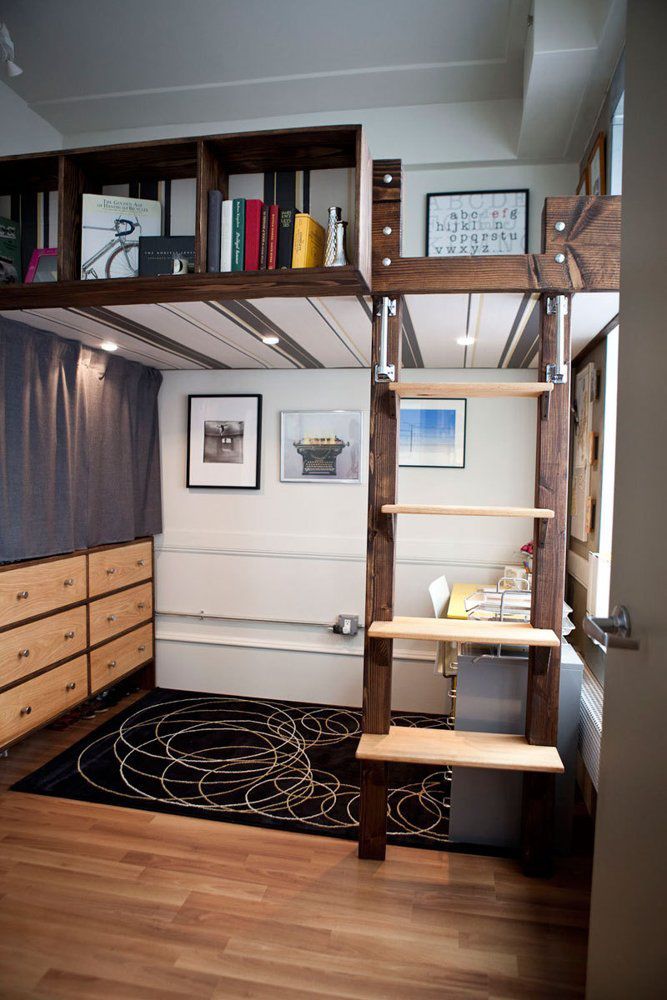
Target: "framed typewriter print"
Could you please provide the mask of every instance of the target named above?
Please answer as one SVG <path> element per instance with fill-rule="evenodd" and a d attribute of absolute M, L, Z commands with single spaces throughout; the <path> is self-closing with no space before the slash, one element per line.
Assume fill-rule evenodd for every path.
<path fill-rule="evenodd" d="M 528 188 L 502 191 L 477 191 L 427 194 L 426 239 L 426 257 L 487 256 L 513 254 L 523 254 L 527 252 L 527 238 L 529 195 Z"/>
<path fill-rule="evenodd" d="M 281 416 L 281 481 L 285 482 L 361 484 L 362 454 L 362 411 L 335 410 L 331 411 L 282 411 Z"/>
<path fill-rule="evenodd" d="M 194 488 L 259 489 L 260 481 L 262 397 L 258 395 L 189 395 L 188 400 L 188 432 L 187 487 Z"/>

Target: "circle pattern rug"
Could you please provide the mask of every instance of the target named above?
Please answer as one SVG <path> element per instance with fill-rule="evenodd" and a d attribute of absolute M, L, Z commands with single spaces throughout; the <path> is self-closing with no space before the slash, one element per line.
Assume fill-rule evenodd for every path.
<path fill-rule="evenodd" d="M 93 802 L 197 816 L 204 818 L 356 839 L 359 810 L 359 762 L 354 758 L 361 731 L 361 712 L 357 709 L 157 689 L 121 712 L 66 751 L 15 785 L 14 790 Z M 389 764 L 388 835 L 390 842 L 437 849 L 447 847 L 451 774 L 447 768 Z M 448 718 L 414 713 L 396 713 L 391 721 L 402 726 L 449 728 Z"/>

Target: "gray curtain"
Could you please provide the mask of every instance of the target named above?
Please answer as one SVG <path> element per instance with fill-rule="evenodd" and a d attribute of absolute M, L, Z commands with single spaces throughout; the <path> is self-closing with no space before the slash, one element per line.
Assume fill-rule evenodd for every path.
<path fill-rule="evenodd" d="M 162 529 L 157 396 L 162 379 L 159 371 L 0 316 L 0 563 L 38 557 L 159 533 Z"/>

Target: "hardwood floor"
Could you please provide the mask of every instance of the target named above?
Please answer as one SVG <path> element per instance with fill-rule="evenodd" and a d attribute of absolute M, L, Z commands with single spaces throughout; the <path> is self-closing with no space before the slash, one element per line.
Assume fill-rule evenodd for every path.
<path fill-rule="evenodd" d="M 568 859 L 550 882 L 525 879 L 514 861 L 391 847 L 385 863 L 357 860 L 355 843 L 9 792 L 8 786 L 98 725 L 100 718 L 62 732 L 42 731 L 16 746 L 0 766 L 0 996 L 5 1000 L 29 998 L 160 1000 L 212 998 L 356 998 L 498 1000 L 583 996 L 590 871 L 588 858 Z"/>

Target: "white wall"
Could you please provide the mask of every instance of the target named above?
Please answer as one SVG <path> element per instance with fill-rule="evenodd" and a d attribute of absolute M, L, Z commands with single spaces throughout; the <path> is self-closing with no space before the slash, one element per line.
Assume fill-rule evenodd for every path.
<path fill-rule="evenodd" d="M 330 623 L 339 612 L 357 613 L 363 621 L 367 485 L 283 484 L 279 482 L 279 421 L 281 409 L 354 408 L 364 410 L 366 436 L 369 399 L 368 371 L 166 372 L 160 395 L 165 533 L 157 542 L 157 610 Z M 291 626 L 254 621 L 231 623 L 158 616 L 158 683 L 165 686 L 357 705 L 361 699 L 362 639 L 344 639 L 314 625 Z M 477 399 L 468 401 L 467 462 L 465 470 L 400 469 L 400 496 L 404 501 L 529 504 L 533 502 L 535 401 L 510 399 Z M 444 571 L 450 581 L 493 582 L 506 562 L 516 562 L 520 545 L 531 535 L 531 522 L 486 519 L 402 518 L 399 524 L 396 613 L 430 615 L 427 584 Z M 257 491 L 188 490 L 185 485 L 187 393 L 260 392 L 264 398 L 261 489 Z M 431 648 L 417 644 L 404 648 L 395 671 L 395 706 L 405 710 L 439 710 L 446 704 L 443 680 L 433 677 Z M 463 371 L 428 372 L 404 372 L 406 380 L 452 380 L 465 378 Z M 530 372 L 474 372 L 477 379 L 530 379 Z"/>
<path fill-rule="evenodd" d="M 26 102 L 7 86 L 4 82 L 0 81 L 0 156 L 62 148 L 63 138 L 61 133 L 30 109 Z"/>

